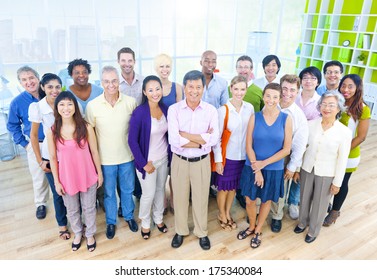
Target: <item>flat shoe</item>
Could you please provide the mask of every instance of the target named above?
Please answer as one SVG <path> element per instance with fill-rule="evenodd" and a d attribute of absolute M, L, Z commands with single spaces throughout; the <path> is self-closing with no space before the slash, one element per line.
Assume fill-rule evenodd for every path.
<path fill-rule="evenodd" d="M 294 230 L 294 232 L 298 234 L 303 232 L 304 230 L 305 232 L 305 228 L 301 228 L 297 225 Z"/>
<path fill-rule="evenodd" d="M 252 229 L 254 230 L 251 230 L 248 228 L 244 230 L 239 232 L 237 236 L 238 240 L 242 240 L 255 233 L 253 232 L 256 230 Z"/>
<path fill-rule="evenodd" d="M 261 245 L 261 241 L 260 236 L 263 234 L 261 233 L 255 233 L 255 235 L 251 240 L 250 246 L 254 249 L 259 247 Z"/>
<path fill-rule="evenodd" d="M 305 238 L 305 242 L 310 243 L 311 243 L 316 240 L 316 237 L 312 237 L 307 234 Z"/>

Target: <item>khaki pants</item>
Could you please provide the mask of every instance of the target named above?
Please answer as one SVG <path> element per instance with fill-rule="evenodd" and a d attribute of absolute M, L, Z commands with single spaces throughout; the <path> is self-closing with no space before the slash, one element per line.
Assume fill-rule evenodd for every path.
<path fill-rule="evenodd" d="M 207 225 L 208 221 L 208 205 L 209 187 L 211 174 L 210 167 L 210 158 L 209 156 L 197 162 L 190 162 L 183 160 L 173 153 L 173 157 L 171 165 L 171 174 L 172 186 L 174 195 L 173 199 L 175 208 L 175 230 L 177 234 L 185 236 L 185 235 L 189 235 L 188 218 L 190 191 L 191 186 L 192 200 L 192 212 L 194 224 L 193 234 L 200 238 L 208 235 Z"/>

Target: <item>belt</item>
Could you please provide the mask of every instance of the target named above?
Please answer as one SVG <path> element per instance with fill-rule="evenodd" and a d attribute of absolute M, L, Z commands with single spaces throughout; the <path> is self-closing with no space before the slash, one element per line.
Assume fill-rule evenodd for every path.
<path fill-rule="evenodd" d="M 199 157 L 188 158 L 184 156 L 176 154 L 178 157 L 186 161 L 191 162 L 197 162 L 207 157 L 208 154 L 203 155 Z"/>

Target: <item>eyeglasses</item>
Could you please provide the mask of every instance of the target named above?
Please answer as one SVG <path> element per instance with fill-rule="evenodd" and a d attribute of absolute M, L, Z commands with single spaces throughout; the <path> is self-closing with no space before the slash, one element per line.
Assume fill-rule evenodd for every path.
<path fill-rule="evenodd" d="M 252 69 L 252 66 L 237 66 L 236 68 L 240 70 L 248 70 Z"/>
<path fill-rule="evenodd" d="M 334 103 L 328 103 L 330 104 L 325 103 L 321 103 L 320 106 L 320 107 L 324 109 L 327 108 L 331 109 L 332 110 L 338 107 L 338 105 Z"/>
<path fill-rule="evenodd" d="M 341 74 L 341 72 L 339 71 L 326 71 L 325 74 L 328 75 L 334 75 L 332 74 L 337 75 Z"/>
<path fill-rule="evenodd" d="M 315 77 L 306 76 L 301 79 L 305 81 L 311 80 L 309 81 L 314 81 L 318 79 Z"/>

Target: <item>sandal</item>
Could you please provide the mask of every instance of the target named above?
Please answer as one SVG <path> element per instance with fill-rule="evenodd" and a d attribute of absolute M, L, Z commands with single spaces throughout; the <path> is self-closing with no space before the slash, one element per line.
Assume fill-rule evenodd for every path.
<path fill-rule="evenodd" d="M 157 225 L 156 225 L 159 231 L 163 233 L 166 233 L 168 230 L 166 224 L 162 224 L 164 225 L 160 227 Z"/>
<path fill-rule="evenodd" d="M 220 226 L 223 230 L 231 230 L 231 227 L 227 222 L 223 222 L 220 218 L 221 217 L 217 216 L 217 221 Z"/>
<path fill-rule="evenodd" d="M 150 237 L 151 231 L 150 230 L 147 232 L 143 232 L 141 229 L 141 236 L 142 236 L 144 240 L 148 240 Z"/>
<path fill-rule="evenodd" d="M 235 223 L 234 221 L 231 217 L 228 221 L 227 219 L 227 223 L 231 228 L 232 229 L 236 229 L 237 227 L 236 221 Z"/>
<path fill-rule="evenodd" d="M 88 244 L 87 243 L 87 248 L 89 252 L 93 252 L 96 248 L 96 241 L 94 237 L 93 236 L 94 242 L 94 243 L 90 245 Z"/>
<path fill-rule="evenodd" d="M 82 237 L 81 235 L 79 243 L 75 244 L 76 243 L 72 242 L 72 251 L 77 251 L 81 246 Z"/>
<path fill-rule="evenodd" d="M 69 230 L 67 229 L 63 231 L 59 231 L 59 238 L 63 240 L 69 240 L 71 236 Z"/>
<path fill-rule="evenodd" d="M 238 240 L 242 240 L 255 233 L 253 232 L 256 230 L 252 229 L 254 230 L 251 230 L 248 228 L 244 230 L 239 232 L 237 236 Z"/>
<path fill-rule="evenodd" d="M 250 247 L 254 249 L 259 247 L 261 243 L 260 235 L 261 237 L 262 235 L 262 233 L 255 233 L 254 237 L 252 238 L 250 243 Z"/>

